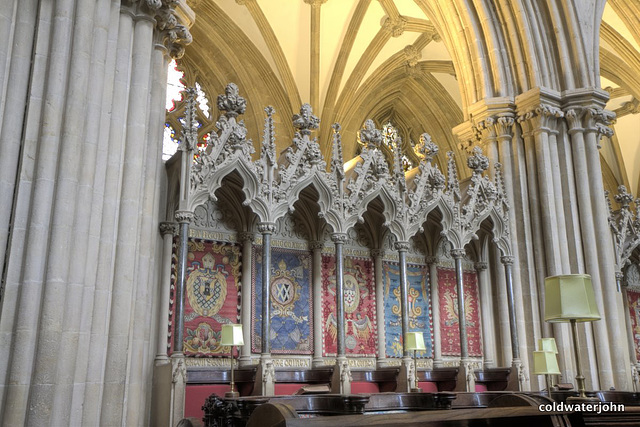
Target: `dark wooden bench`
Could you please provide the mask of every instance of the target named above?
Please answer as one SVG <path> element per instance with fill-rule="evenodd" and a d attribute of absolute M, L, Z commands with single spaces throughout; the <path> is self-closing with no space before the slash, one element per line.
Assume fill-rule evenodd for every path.
<path fill-rule="evenodd" d="M 352 393 L 361 393 L 395 392 L 397 385 L 397 377 L 400 370 L 399 368 L 380 368 L 382 369 L 370 370 L 351 370 L 352 380 Z"/>
<path fill-rule="evenodd" d="M 510 383 L 510 375 L 512 368 L 485 368 L 484 370 L 475 370 L 476 390 L 479 391 L 502 391 L 507 390 L 514 391 L 518 390 L 516 378 L 516 384 Z"/>
<path fill-rule="evenodd" d="M 456 387 L 456 380 L 459 369 L 458 367 L 445 367 L 441 368 L 434 368 L 430 370 L 418 370 L 417 374 L 419 383 L 434 383 L 436 386 L 438 391 L 453 391 Z M 426 391 L 430 391 L 422 385 L 420 386 Z"/>

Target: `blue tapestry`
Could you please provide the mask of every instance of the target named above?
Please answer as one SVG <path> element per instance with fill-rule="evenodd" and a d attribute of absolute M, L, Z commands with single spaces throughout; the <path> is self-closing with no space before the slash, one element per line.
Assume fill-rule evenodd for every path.
<path fill-rule="evenodd" d="M 271 320 L 270 330 L 271 352 L 275 354 L 311 354 L 313 350 L 313 326 L 311 280 L 312 274 L 312 267 L 311 256 L 309 252 L 272 248 L 271 279 Z M 262 247 L 254 246 L 253 276 L 255 279 L 252 294 L 252 311 L 253 315 L 252 324 L 253 333 L 252 352 L 261 352 L 262 305 Z"/>
<path fill-rule="evenodd" d="M 417 357 L 432 358 L 432 326 L 428 272 L 426 266 L 407 265 L 409 328 L 409 332 L 423 332 L 426 351 L 416 353 Z M 402 357 L 402 336 L 400 282 L 399 267 L 397 263 L 383 262 L 385 322 L 385 344 L 387 357 Z"/>

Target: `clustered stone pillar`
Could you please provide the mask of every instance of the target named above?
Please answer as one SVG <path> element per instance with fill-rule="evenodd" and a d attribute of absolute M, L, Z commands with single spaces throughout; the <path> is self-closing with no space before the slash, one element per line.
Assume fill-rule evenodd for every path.
<path fill-rule="evenodd" d="M 593 327 L 596 334 L 595 350 L 598 356 L 598 371 L 600 379 L 600 388 L 607 389 L 612 386 L 626 390 L 631 389 L 630 357 L 625 348 L 620 349 L 618 344 L 626 338 L 624 332 L 619 328 L 608 326 L 624 324 L 622 317 L 623 306 L 620 294 L 616 290 L 613 248 L 610 239 L 604 237 L 610 235 L 607 212 L 605 203 L 598 142 L 599 133 L 610 134 L 606 126 L 610 118 L 600 107 L 593 106 L 583 107 L 567 107 L 565 114 L 569 126 L 579 208 L 580 225 L 584 241 L 591 243 L 583 246 L 586 272 L 591 275 L 597 303 L 602 317 L 601 321 L 593 322 Z"/>
<path fill-rule="evenodd" d="M 15 27 L 5 27 L 2 46 L 12 46 L 1 59 L 0 84 L 7 92 L 0 102 L 0 201 L 0 251 L 4 284 L 0 321 L 0 425 L 50 425 L 149 424 L 150 377 L 156 354 L 163 356 L 156 327 L 161 299 L 160 270 L 154 259 L 160 259 L 158 224 L 160 199 L 161 153 L 168 49 L 162 43 L 185 42 L 188 34 L 174 10 L 179 2 L 90 0 L 66 0 L 51 2 L 30 1 L 8 2 L 3 18 L 12 17 Z M 164 37 L 180 25 L 182 36 Z M 179 7 L 189 9 L 183 1 Z"/>

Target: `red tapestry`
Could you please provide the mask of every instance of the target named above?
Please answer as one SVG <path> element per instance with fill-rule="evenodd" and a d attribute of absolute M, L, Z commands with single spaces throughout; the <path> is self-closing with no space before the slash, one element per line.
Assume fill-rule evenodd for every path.
<path fill-rule="evenodd" d="M 458 305 L 455 269 L 438 268 L 438 279 L 441 337 L 441 349 L 443 355 L 461 355 L 458 318 Z M 482 356 L 477 284 L 477 277 L 475 272 L 463 272 L 463 282 L 465 297 L 465 307 L 467 331 L 468 351 L 470 356 Z"/>
<path fill-rule="evenodd" d="M 222 347 L 220 343 L 222 324 L 239 323 L 240 279 L 241 272 L 240 249 L 237 245 L 199 240 L 190 240 L 188 244 L 187 265 L 187 273 L 184 300 L 184 355 L 196 356 L 229 355 L 230 347 Z"/>
<path fill-rule="evenodd" d="M 344 287 L 345 345 L 347 354 L 373 358 L 376 354 L 377 342 L 375 287 L 373 264 L 371 259 L 344 257 Z M 337 349 L 336 294 L 335 279 L 335 257 L 331 255 L 322 255 L 322 292 L 323 330 L 323 356 L 335 356 Z"/>
<path fill-rule="evenodd" d="M 636 356 L 636 360 L 640 360 L 640 292 L 628 289 L 627 290 L 627 298 L 628 304 L 631 323 L 631 328 L 634 340 Z"/>

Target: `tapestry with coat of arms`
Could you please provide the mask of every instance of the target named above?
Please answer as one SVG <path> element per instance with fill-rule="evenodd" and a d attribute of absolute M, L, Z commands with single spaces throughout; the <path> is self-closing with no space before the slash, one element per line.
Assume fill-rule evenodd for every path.
<path fill-rule="evenodd" d="M 311 284 L 312 270 L 311 252 L 275 248 L 271 248 L 271 289 L 270 334 L 271 352 L 275 354 L 311 354 L 313 350 L 313 325 Z M 262 319 L 262 246 L 254 246 L 254 260 L 252 268 L 255 283 L 252 293 L 252 327 L 253 333 L 252 352 L 261 353 Z"/>
<path fill-rule="evenodd" d="M 222 324 L 239 323 L 240 276 L 241 272 L 240 247 L 231 244 L 192 239 L 188 242 L 188 246 L 184 314 L 184 353 L 188 356 L 195 356 L 228 355 L 230 351 L 229 347 L 220 346 Z"/>
<path fill-rule="evenodd" d="M 371 259 L 366 258 L 344 257 L 344 290 L 345 340 L 346 354 L 367 357 L 376 357 L 377 341 L 375 287 L 373 264 Z M 322 280 L 323 344 L 323 356 L 334 356 L 337 351 L 336 291 L 335 278 L 335 255 L 322 255 Z"/>
<path fill-rule="evenodd" d="M 408 292 L 409 332 L 423 332 L 426 351 L 416 351 L 416 357 L 428 358 L 432 357 L 433 344 L 432 333 L 432 319 L 428 270 L 426 266 L 412 265 L 408 264 L 407 269 Z M 401 304 L 400 275 L 398 263 L 383 262 L 383 273 L 385 317 L 385 345 L 386 357 L 403 357 Z"/>
<path fill-rule="evenodd" d="M 638 291 L 627 288 L 626 291 L 632 331 L 635 347 L 636 356 L 636 360 L 640 360 L 640 291 Z"/>
<path fill-rule="evenodd" d="M 461 355 L 458 313 L 458 302 L 455 270 L 451 269 L 438 267 L 438 285 L 440 304 L 441 348 L 443 355 Z M 465 307 L 467 331 L 468 351 L 470 356 L 482 356 L 481 335 L 478 299 L 477 278 L 476 272 L 463 271 L 463 285 L 465 300 Z"/>

